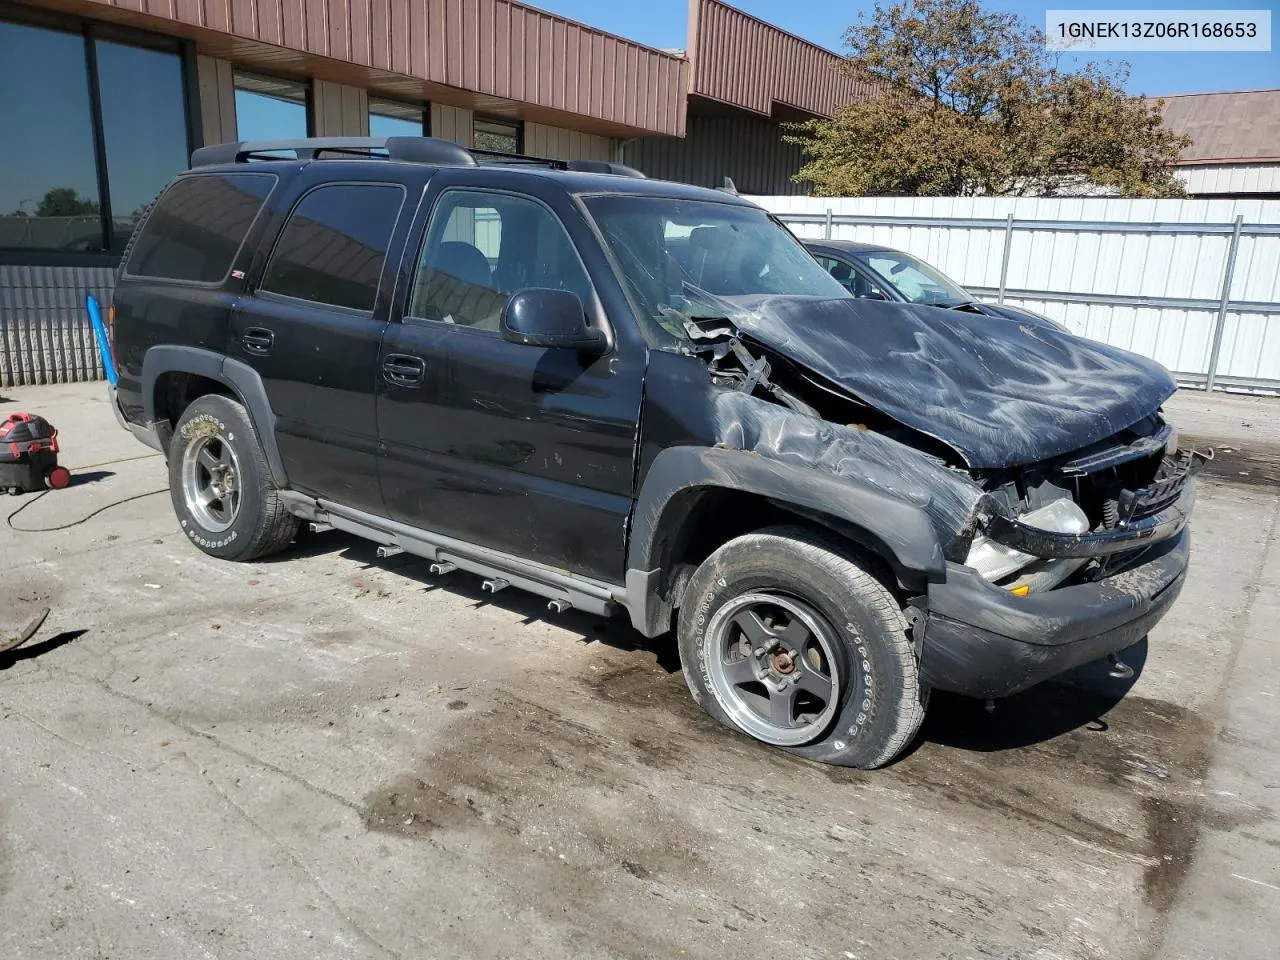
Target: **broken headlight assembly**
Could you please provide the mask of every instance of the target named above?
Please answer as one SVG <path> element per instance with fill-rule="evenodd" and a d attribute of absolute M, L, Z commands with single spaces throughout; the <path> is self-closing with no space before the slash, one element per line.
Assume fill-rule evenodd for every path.
<path fill-rule="evenodd" d="M 1063 582 L 1086 562 L 1083 558 L 1042 559 L 980 535 L 974 538 L 965 562 L 985 579 L 1018 595 L 1049 590 Z M 1072 499 L 1063 497 L 1017 517 L 1022 524 L 1057 533 L 1081 534 L 1089 532 L 1090 522 L 1084 511 Z"/>

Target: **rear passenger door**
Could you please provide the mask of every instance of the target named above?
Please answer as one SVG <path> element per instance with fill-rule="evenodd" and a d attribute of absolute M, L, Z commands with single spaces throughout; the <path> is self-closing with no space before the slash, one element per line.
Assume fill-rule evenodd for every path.
<path fill-rule="evenodd" d="M 227 354 L 253 367 L 261 376 L 275 418 L 278 448 L 291 486 L 312 495 L 370 511 L 383 512 L 377 481 L 375 387 L 379 346 L 387 318 L 388 292 L 383 292 L 386 255 L 393 245 L 408 193 L 400 182 L 362 182 L 313 182 L 302 186 L 265 263 L 259 265 L 252 295 L 241 299 L 233 313 Z M 310 164 L 311 170 L 323 170 L 328 160 Z"/>

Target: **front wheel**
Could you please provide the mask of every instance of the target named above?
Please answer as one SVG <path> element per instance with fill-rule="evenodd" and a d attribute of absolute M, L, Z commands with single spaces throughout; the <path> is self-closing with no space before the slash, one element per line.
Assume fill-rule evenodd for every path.
<path fill-rule="evenodd" d="M 231 397 L 216 394 L 200 397 L 185 410 L 177 424 L 169 451 L 170 492 L 174 509 L 183 530 L 199 550 L 221 559 L 246 561 L 278 552 L 290 543 L 298 531 L 299 521 L 287 512 L 280 498 L 246 409 Z"/>
<path fill-rule="evenodd" d="M 888 763 L 911 743 L 924 717 L 929 692 L 919 679 L 917 661 L 900 605 L 866 559 L 802 527 L 774 527 L 740 537 L 720 547 L 699 568 L 691 580 L 681 608 L 678 631 L 682 667 L 693 697 L 715 719 L 760 741 L 815 761 L 870 769 Z"/>

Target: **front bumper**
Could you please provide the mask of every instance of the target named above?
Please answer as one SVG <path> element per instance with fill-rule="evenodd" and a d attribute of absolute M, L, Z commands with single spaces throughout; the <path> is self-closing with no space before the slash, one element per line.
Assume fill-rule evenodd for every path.
<path fill-rule="evenodd" d="M 944 583 L 929 585 L 921 659 L 922 679 L 935 688 L 983 698 L 1006 697 L 1072 668 L 1119 651 L 1136 643 L 1162 618 L 1181 591 L 1189 561 L 1190 530 L 1183 528 L 1176 535 L 1147 549 L 1135 565 L 1096 582 L 1059 588 L 1039 595 L 1018 597 L 987 582 L 970 568 L 950 563 Z"/>
<path fill-rule="evenodd" d="M 164 447 L 154 426 L 150 426 L 131 422 L 127 419 L 119 402 L 116 387 L 108 385 L 108 401 L 119 425 L 130 432 L 141 442 L 151 448 L 163 453 Z"/>

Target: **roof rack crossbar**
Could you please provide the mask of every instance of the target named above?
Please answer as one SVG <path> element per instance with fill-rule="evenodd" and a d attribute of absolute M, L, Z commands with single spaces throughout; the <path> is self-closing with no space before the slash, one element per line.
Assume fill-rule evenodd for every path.
<path fill-rule="evenodd" d="M 557 170 L 598 173 L 643 178 L 644 174 L 626 165 L 598 160 L 562 160 L 463 147 L 451 141 L 430 137 L 335 137 L 233 142 L 202 147 L 192 152 L 191 167 L 197 167 L 282 158 L 278 154 L 291 153 L 299 161 L 314 160 L 325 154 L 359 157 L 385 157 L 392 160 L 414 162 L 443 166 L 475 166 L 478 162 L 493 165 L 540 165 Z"/>

